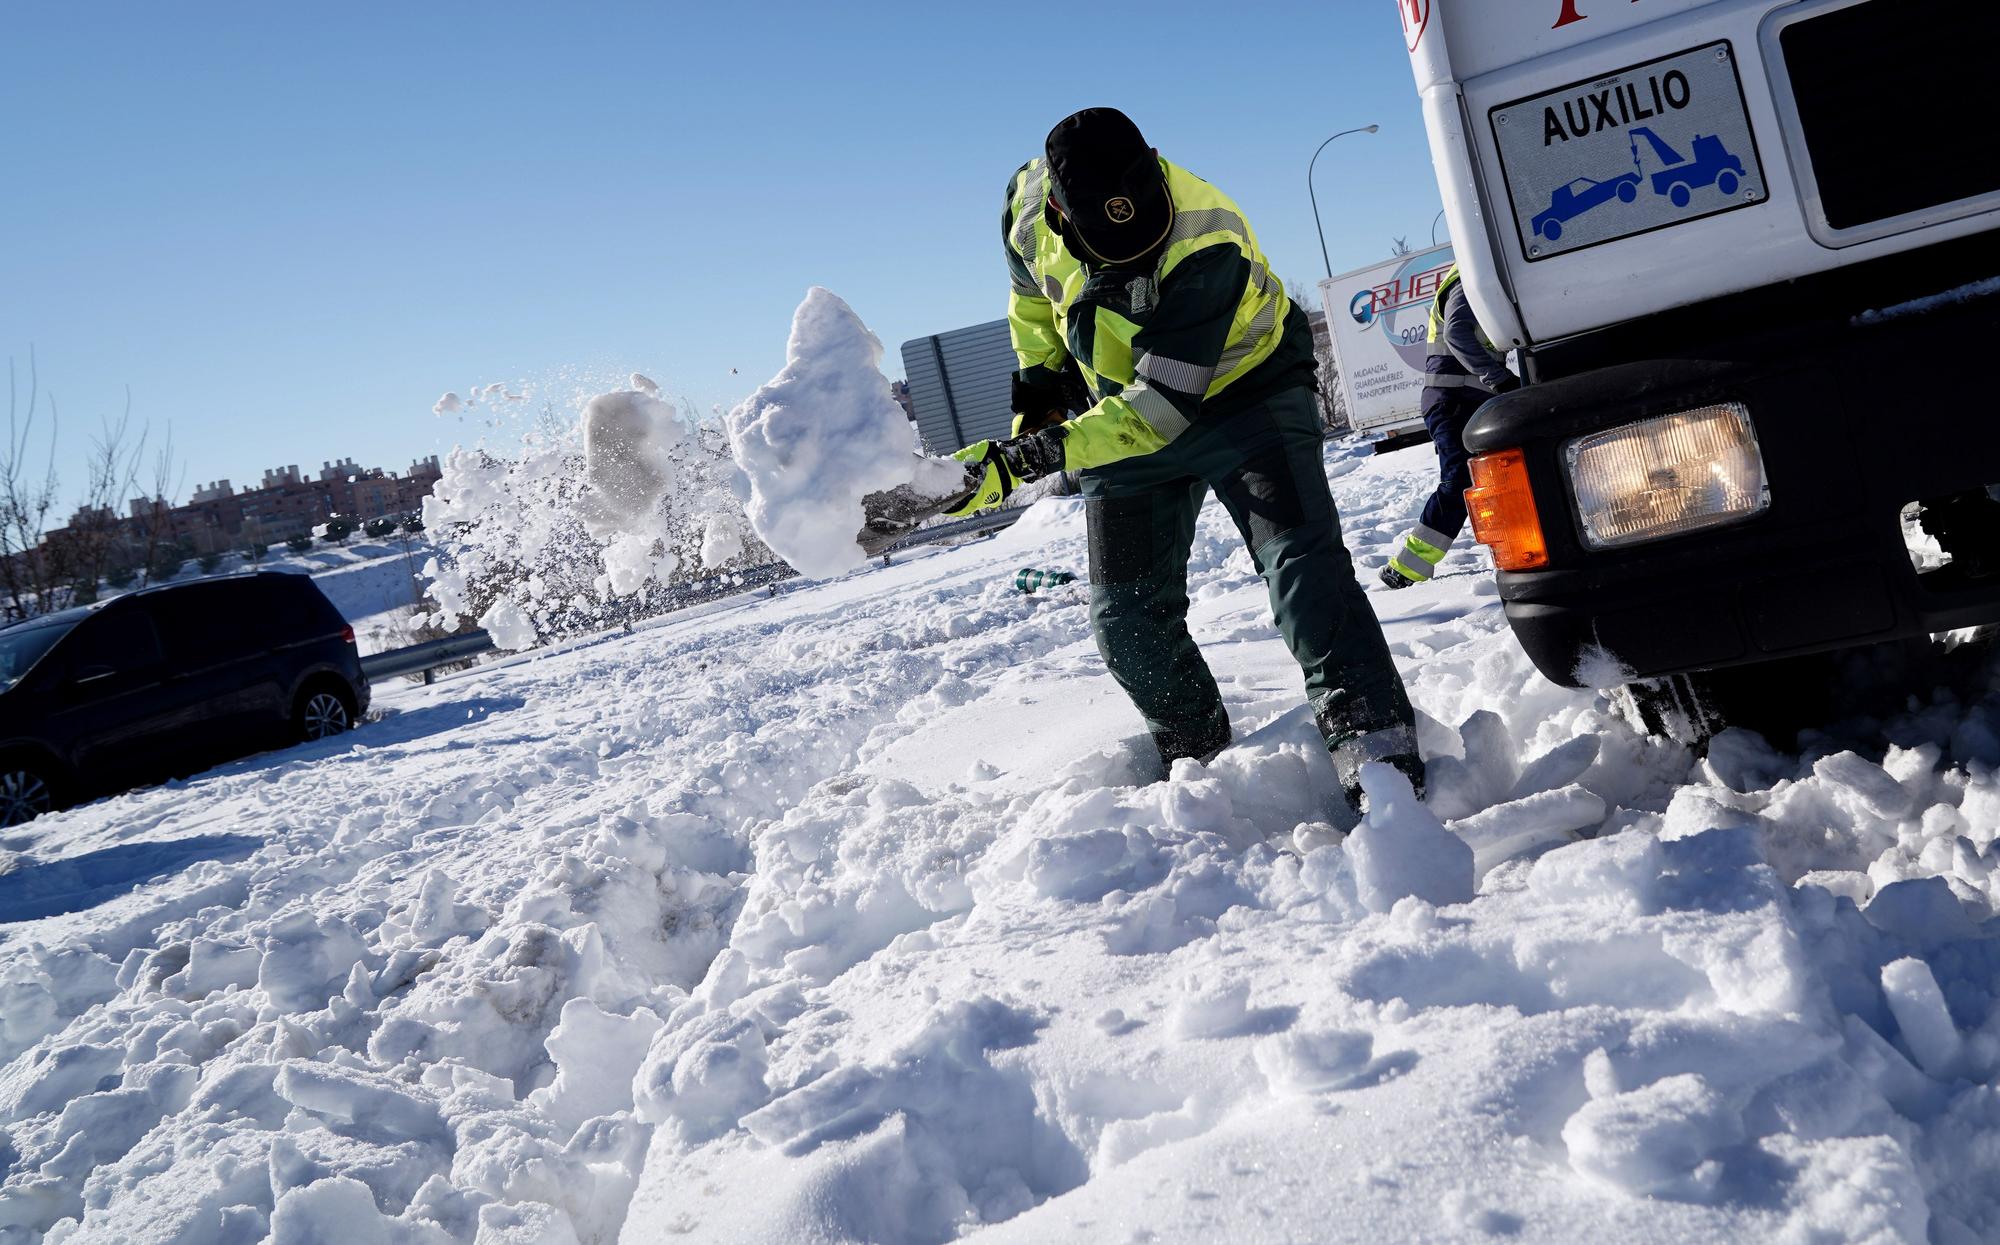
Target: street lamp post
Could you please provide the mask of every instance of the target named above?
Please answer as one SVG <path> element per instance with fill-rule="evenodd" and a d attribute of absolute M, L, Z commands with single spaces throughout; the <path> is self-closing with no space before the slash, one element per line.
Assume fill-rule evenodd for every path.
<path fill-rule="evenodd" d="M 1359 133 L 1375 133 L 1379 131 L 1379 125 L 1371 124 L 1366 126 L 1342 131 L 1331 136 L 1320 145 L 1309 162 L 1308 177 L 1308 186 L 1315 219 L 1315 224 L 1322 250 L 1323 261 L 1328 279 L 1332 277 L 1330 262 L 1326 248 L 1323 231 L 1317 209 L 1316 190 L 1313 184 L 1313 168 L 1320 153 L 1333 141 L 1348 134 Z"/>

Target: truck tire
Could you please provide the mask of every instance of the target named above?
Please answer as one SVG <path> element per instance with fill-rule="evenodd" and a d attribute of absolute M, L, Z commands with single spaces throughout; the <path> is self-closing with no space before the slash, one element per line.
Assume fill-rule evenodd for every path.
<path fill-rule="evenodd" d="M 1691 188 L 1685 183 L 1675 183 L 1669 190 L 1668 195 L 1673 205 L 1678 208 L 1686 208 L 1691 201 Z"/>
<path fill-rule="evenodd" d="M 1716 185 L 1721 194 L 1727 197 L 1732 197 L 1736 194 L 1740 184 L 1738 176 L 1733 172 L 1725 170 L 1719 174 Z"/>
<path fill-rule="evenodd" d="M 1711 738 L 1727 725 L 1711 679 L 1703 673 L 1640 681 L 1622 686 L 1613 693 L 1612 701 L 1629 724 L 1645 735 L 1672 740 L 1700 753 Z"/>

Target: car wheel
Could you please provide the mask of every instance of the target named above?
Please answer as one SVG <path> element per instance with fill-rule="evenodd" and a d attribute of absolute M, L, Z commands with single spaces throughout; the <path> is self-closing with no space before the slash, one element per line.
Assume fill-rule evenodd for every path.
<path fill-rule="evenodd" d="M 55 791 L 52 782 L 41 767 L 26 761 L 9 759 L 0 763 L 0 828 L 19 826 L 49 811 L 55 806 Z"/>
<path fill-rule="evenodd" d="M 303 698 L 295 716 L 295 723 L 299 737 L 306 741 L 318 740 L 342 733 L 353 727 L 353 714 L 346 699 L 330 688 L 320 687 L 309 690 Z"/>
<path fill-rule="evenodd" d="M 1637 187 L 1632 181 L 1620 182 L 1616 193 L 1619 200 L 1627 204 L 1633 203 L 1637 197 Z"/>
<path fill-rule="evenodd" d="M 1739 187 L 1739 180 L 1736 174 L 1725 170 L 1718 177 L 1716 185 L 1721 194 L 1727 197 L 1734 197 Z"/>
<path fill-rule="evenodd" d="M 1544 223 L 1542 230 L 1543 236 L 1550 242 L 1558 241 L 1563 231 L 1562 225 L 1558 221 L 1551 220 Z"/>

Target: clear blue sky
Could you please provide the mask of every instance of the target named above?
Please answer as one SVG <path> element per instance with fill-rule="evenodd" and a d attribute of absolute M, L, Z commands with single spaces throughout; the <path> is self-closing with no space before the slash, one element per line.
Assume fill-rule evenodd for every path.
<path fill-rule="evenodd" d="M 1439 202 L 1393 3 L 1355 0 L 1238 8 L 1207 3 L 1103 3 L 1072 9 L 1013 5 L 765 3 L 108 4 L 9 5 L 1 49 L 0 352 L 24 363 L 31 342 L 62 409 L 65 486 L 76 486 L 87 428 L 132 392 L 135 419 L 171 428 L 190 486 L 223 475 L 243 486 L 268 466 L 348 456 L 391 468 L 482 434 L 478 424 L 432 415 L 438 395 L 484 381 L 618 376 L 637 368 L 703 407 L 735 401 L 781 366 L 790 313 L 811 283 L 843 295 L 885 342 L 885 370 L 899 376 L 902 340 L 1002 315 L 1005 285 L 996 226 L 1006 177 L 1066 112 L 1100 103 L 1124 108 L 1161 150 L 1242 203 L 1281 276 L 1313 282 L 1323 273 L 1306 188 L 1307 158 L 1333 131 L 1376 122 L 1382 133 L 1341 138 L 1318 161 L 1321 212 L 1336 273 L 1385 256 L 1395 235 L 1426 244 Z"/>

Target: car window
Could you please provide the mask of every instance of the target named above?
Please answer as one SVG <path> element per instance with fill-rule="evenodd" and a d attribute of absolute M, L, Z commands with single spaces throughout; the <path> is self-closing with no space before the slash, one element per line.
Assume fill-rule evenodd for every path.
<path fill-rule="evenodd" d="M 107 611 L 84 621 L 75 628 L 62 650 L 72 679 L 91 672 L 133 673 L 158 666 L 162 658 L 159 640 L 152 624 L 143 611 L 133 608 Z"/>
<path fill-rule="evenodd" d="M 44 625 L 9 629 L 0 633 L 0 692 L 10 688 L 59 640 L 71 630 L 71 625 Z"/>
<path fill-rule="evenodd" d="M 250 614 L 257 604 L 246 582 L 226 580 L 178 588 L 146 597 L 146 605 L 160 631 L 160 639 L 171 660 L 181 668 L 199 668 L 251 655 L 268 646 L 255 632 Z"/>
<path fill-rule="evenodd" d="M 257 623 L 270 644 L 292 643 L 336 633 L 342 624 L 317 587 L 308 577 L 288 575 L 274 577 L 253 582 Z"/>
<path fill-rule="evenodd" d="M 294 574 L 278 585 L 278 601 L 273 604 L 292 631 L 306 635 L 340 630 L 342 619 L 320 586 L 302 574 Z"/>

